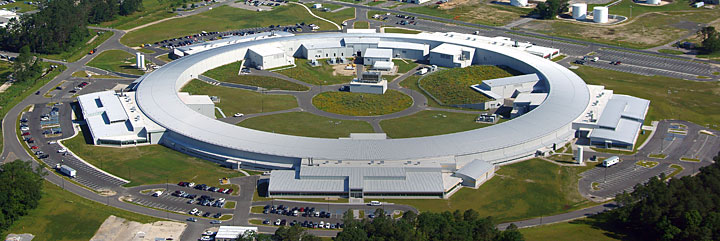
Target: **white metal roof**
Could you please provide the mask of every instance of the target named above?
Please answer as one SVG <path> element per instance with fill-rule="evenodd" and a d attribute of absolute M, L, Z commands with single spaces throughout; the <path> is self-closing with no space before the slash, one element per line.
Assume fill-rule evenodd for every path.
<path fill-rule="evenodd" d="M 462 168 L 455 172 L 457 174 L 461 174 L 468 177 L 475 179 L 477 179 L 486 173 L 494 169 L 494 165 L 487 162 L 483 160 L 478 160 L 476 159 L 462 167 Z"/>
<path fill-rule="evenodd" d="M 391 61 L 377 61 L 373 64 L 373 68 L 376 69 L 391 69 L 394 67 L 394 63 Z"/>
<path fill-rule="evenodd" d="M 599 139 L 610 140 L 616 143 L 620 142 L 628 144 L 633 144 L 642 126 L 641 122 L 634 120 L 627 119 L 622 118 L 618 122 L 614 129 L 596 128 L 591 131 L 589 135 L 590 139 Z"/>
<path fill-rule="evenodd" d="M 440 167 L 414 167 L 358 166 L 347 167 L 341 166 L 301 166 L 299 171 L 291 170 L 275 170 L 271 172 L 269 191 L 276 192 L 347 192 L 351 189 L 361 189 L 365 192 L 396 192 L 417 193 L 444 192 L 442 174 Z"/>
<path fill-rule="evenodd" d="M 302 43 L 302 46 L 309 50 L 314 49 L 318 49 L 337 48 L 341 48 L 342 46 L 340 42 L 341 41 L 308 41 Z"/>
<path fill-rule="evenodd" d="M 546 97 L 548 93 L 536 93 L 522 92 L 515 98 L 514 103 L 528 103 L 532 106 L 536 106 L 542 103 Z"/>
<path fill-rule="evenodd" d="M 322 33 L 263 39 L 220 47 L 176 60 L 145 76 L 137 86 L 137 100 L 141 110 L 153 120 L 174 133 L 189 137 L 200 142 L 218 147 L 275 156 L 337 160 L 403 160 L 461 155 L 487 152 L 531 142 L 552 134 L 565 127 L 582 114 L 589 102 L 588 88 L 581 78 L 566 68 L 555 63 L 521 51 L 509 48 L 498 48 L 494 45 L 430 35 Z M 447 42 L 503 55 L 521 62 L 534 70 L 546 80 L 549 93 L 544 103 L 528 114 L 500 124 L 464 132 L 426 137 L 379 140 L 331 139 L 284 135 L 244 128 L 212 119 L 194 111 L 181 102 L 176 92 L 194 76 L 216 67 L 237 61 L 237 53 L 244 51 L 252 45 L 283 41 L 287 43 L 303 41 L 353 39 L 381 39 L 391 41 L 425 43 L 434 46 Z"/>
<path fill-rule="evenodd" d="M 390 41 L 379 41 L 378 44 L 378 48 L 399 49 L 421 50 L 426 52 L 429 51 L 429 45 L 425 44 L 417 43 L 406 42 Z"/>
<path fill-rule="evenodd" d="M 365 52 L 363 55 L 364 58 L 388 58 L 388 59 L 392 58 L 392 49 L 387 49 L 371 48 L 367 48 Z"/>
<path fill-rule="evenodd" d="M 462 51 L 469 51 L 473 52 L 475 50 L 474 49 L 458 45 L 446 43 L 444 43 L 430 50 L 432 52 L 439 53 L 447 55 L 451 55 L 455 56 L 456 55 L 460 55 Z"/>
<path fill-rule="evenodd" d="M 647 100 L 631 96 L 614 94 L 610 100 L 607 103 L 598 121 L 598 126 L 606 128 L 615 128 L 622 118 L 628 118 L 642 120 L 643 121 L 649 107 L 649 101 Z"/>
<path fill-rule="evenodd" d="M 247 231 L 253 231 L 257 233 L 258 231 L 258 227 L 235 226 L 220 226 L 215 236 L 215 239 L 237 239 Z"/>
<path fill-rule="evenodd" d="M 484 79 L 482 83 L 487 85 L 491 87 L 494 87 L 510 85 L 525 83 L 533 82 L 537 82 L 539 81 L 539 77 L 538 75 L 533 73 L 534 74 L 528 74 L 508 77 L 485 80 Z"/>
<path fill-rule="evenodd" d="M 252 51 L 261 56 L 270 56 L 279 54 L 283 54 L 284 52 L 280 47 L 275 44 L 265 44 L 261 45 L 255 45 L 249 48 L 250 51 Z"/>
<path fill-rule="evenodd" d="M 183 103 L 196 105 L 201 104 L 210 105 L 214 105 L 214 102 L 211 100 L 209 96 L 205 95 L 190 95 L 189 93 L 185 92 L 179 92 L 178 95 Z"/>

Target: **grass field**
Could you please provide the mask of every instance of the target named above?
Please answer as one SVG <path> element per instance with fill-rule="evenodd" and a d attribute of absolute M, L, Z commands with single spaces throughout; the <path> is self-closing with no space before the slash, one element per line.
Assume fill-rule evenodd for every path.
<path fill-rule="evenodd" d="M 313 13 L 321 17 L 329 20 L 334 22 L 340 26 L 344 21 L 355 18 L 355 12 L 354 8 L 348 8 L 335 12 L 326 12 L 319 9 L 310 8 Z M 315 21 L 311 21 L 320 26 L 320 30 L 338 30 L 334 25 L 329 25 L 325 27 L 317 23 L 321 22 L 324 24 L 328 24 L 327 22 L 311 17 Z M 341 5 L 325 3 L 322 3 L 324 8 L 325 7 L 329 8 L 333 10 L 336 10 L 342 7 Z M 311 7 L 312 3 L 305 4 L 309 7 Z"/>
<path fill-rule="evenodd" d="M 170 62 L 174 60 L 172 59 L 170 59 L 169 54 L 165 54 L 161 55 L 156 57 L 156 58 L 164 61 L 169 63 Z"/>
<path fill-rule="evenodd" d="M 494 26 L 502 26 L 527 14 L 533 9 L 527 9 L 495 4 L 486 3 L 485 1 L 477 0 L 469 0 L 451 7 L 447 7 L 434 4 L 425 6 L 405 8 L 404 11 L 434 16 L 448 19 L 452 19 L 479 24 L 482 24 Z M 446 3 L 442 5 L 451 6 Z"/>
<path fill-rule="evenodd" d="M 140 75 L 144 74 L 144 71 L 137 69 L 134 65 L 135 61 L 135 57 L 134 55 L 121 50 L 108 50 L 102 52 L 87 64 L 87 65 L 109 71 L 125 73 L 129 74 Z"/>
<path fill-rule="evenodd" d="M 456 210 L 474 209 L 479 212 L 480 216 L 493 216 L 497 222 L 512 221 L 562 213 L 594 205 L 581 196 L 578 191 L 578 174 L 594 166 L 578 167 L 571 167 L 559 166 L 540 159 L 533 159 L 501 167 L 493 178 L 477 189 L 463 188 L 446 200 L 437 199 L 429 200 L 388 199 L 384 201 L 412 205 L 422 211 L 430 211 L 439 212 L 447 210 L 451 211 Z"/>
<path fill-rule="evenodd" d="M 387 1 L 378 0 L 375 0 L 371 1 L 367 3 L 366 4 L 366 5 L 371 6 L 376 6 L 386 2 Z"/>
<path fill-rule="evenodd" d="M 677 55 L 684 54 L 684 52 L 679 50 L 669 49 L 662 49 L 658 50 L 659 53 L 663 53 Z"/>
<path fill-rule="evenodd" d="M 384 120 L 380 122 L 381 127 L 387 134 L 390 138 L 405 138 L 427 136 L 454 133 L 490 126 L 492 124 L 483 124 L 475 122 L 476 114 L 457 113 L 453 112 L 435 111 L 422 111 L 412 115 L 394 119 Z"/>
<path fill-rule="evenodd" d="M 397 73 L 401 74 L 402 73 L 406 73 L 414 68 L 418 66 L 419 65 L 413 61 L 415 60 L 406 59 L 408 60 L 398 59 L 393 59 L 393 63 L 398 67 Z"/>
<path fill-rule="evenodd" d="M 365 21 L 357 21 L 359 22 L 355 22 L 354 21 L 353 28 L 358 29 L 369 29 L 369 22 Z"/>
<path fill-rule="evenodd" d="M 273 25 L 288 25 L 303 22 L 307 24 L 314 23 L 319 26 L 321 30 L 332 30 L 337 28 L 333 25 L 313 17 L 301 6 L 290 4 L 286 6 L 275 7 L 273 11 L 267 11 L 257 12 L 225 6 L 218 7 L 208 11 L 195 15 L 187 17 L 174 19 L 149 26 L 126 34 L 121 40 L 122 43 L 129 46 L 139 46 L 140 44 L 151 43 L 171 38 L 199 33 L 202 31 L 225 31 L 230 30 Z"/>
<path fill-rule="evenodd" d="M 690 7 L 687 0 L 674 1 L 673 3 L 662 6 L 644 6 L 635 4 L 630 0 L 624 0 L 620 4 L 610 7 L 610 13 L 629 17 L 632 8 L 632 18 L 626 23 L 615 26 L 596 26 L 585 24 L 580 24 L 569 21 L 536 21 L 519 27 L 524 29 L 564 37 L 634 48 L 648 48 L 662 45 L 677 39 L 688 33 L 687 24 L 707 23 L 717 19 L 720 14 L 720 10 L 698 9 Z M 588 5 L 588 9 L 592 9 L 593 5 Z"/>
<path fill-rule="evenodd" d="M 76 77 L 87 78 L 87 73 L 84 71 L 76 71 L 78 72 L 74 72 L 71 76 Z M 89 78 L 120 78 L 116 76 L 104 75 L 93 75 Z"/>
<path fill-rule="evenodd" d="M 390 27 L 385 27 L 384 29 L 384 33 L 397 33 L 410 34 L 414 34 L 421 33 L 421 31 L 407 29 Z"/>
<path fill-rule="evenodd" d="M 608 89 L 612 89 L 618 94 L 626 94 L 650 100 L 650 108 L 645 120 L 647 126 L 652 120 L 672 119 L 679 119 L 688 121 L 715 129 L 719 129 L 720 117 L 720 98 L 716 98 L 720 93 L 720 82 L 706 82 L 692 81 L 660 76 L 644 76 L 583 66 L 573 71 L 581 77 L 589 84 L 603 85 Z"/>
<path fill-rule="evenodd" d="M 652 153 L 647 156 L 651 158 L 663 159 L 667 157 L 667 155 L 666 154 L 658 153 Z"/>
<path fill-rule="evenodd" d="M 289 90 L 302 91 L 309 90 L 308 87 L 281 79 L 272 77 L 251 75 L 238 74 L 241 62 L 237 62 L 222 66 L 221 66 L 203 73 L 203 75 L 213 78 L 220 81 L 255 86 L 265 88 L 271 90 Z"/>
<path fill-rule="evenodd" d="M 659 164 L 658 162 L 650 161 L 638 161 L 637 160 L 636 165 L 645 167 L 650 168 L 652 168 L 658 165 Z"/>
<path fill-rule="evenodd" d="M 587 219 L 582 219 L 573 221 L 557 223 L 534 227 L 519 229 L 519 230 L 527 241 L 543 241 L 547 240 L 562 241 L 574 241 L 578 240 L 589 241 L 624 240 L 628 240 L 624 235 L 598 228 L 593 225 Z"/>
<path fill-rule="evenodd" d="M 220 108 L 228 117 L 236 113 L 243 113 L 245 114 L 276 111 L 294 108 L 298 106 L 296 98 L 290 95 L 275 95 L 263 94 L 252 91 L 226 87 L 211 85 L 198 80 L 192 80 L 181 89 L 181 91 L 190 93 L 194 95 L 207 95 L 216 96 L 221 100 L 214 105 Z"/>
<path fill-rule="evenodd" d="M 372 116 L 389 114 L 409 108 L 412 104 L 412 98 L 396 90 L 387 90 L 385 94 L 373 94 L 345 92 L 323 92 L 313 97 L 312 104 L 320 110 L 338 114 L 356 116 Z"/>
<path fill-rule="evenodd" d="M 34 240 L 90 240 L 97 230 L 108 216 L 113 215 L 132 221 L 146 223 L 160 221 L 160 219 L 139 214 L 108 206 L 86 199 L 64 190 L 57 186 L 45 181 L 43 188 L 43 195 L 39 203 L 38 207 L 16 221 L 2 237 L 4 237 L 9 233 L 31 233 L 35 235 Z"/>
<path fill-rule="evenodd" d="M 350 133 L 372 133 L 373 129 L 367 122 L 359 121 L 339 120 L 315 115 L 305 112 L 291 112 L 250 118 L 238 124 L 240 126 L 263 131 L 283 134 L 312 137 L 327 138 L 331 138 L 348 137 Z"/>
<path fill-rule="evenodd" d="M 181 181 L 191 181 L 197 183 L 203 183 L 220 187 L 238 189 L 235 185 L 218 185 L 218 179 L 225 177 L 231 178 L 244 175 L 242 173 L 222 167 L 214 163 L 187 155 L 160 145 L 154 145 L 120 148 L 95 146 L 88 144 L 84 135 L 86 128 L 75 137 L 63 142 L 70 150 L 91 164 L 101 169 L 130 181 L 126 186 L 136 186 L 149 184 L 174 183 Z"/>
<path fill-rule="evenodd" d="M 58 60 L 69 62 L 73 62 L 77 61 L 88 54 L 91 50 L 95 48 L 104 42 L 112 36 L 114 32 L 108 31 L 103 31 L 89 30 L 91 34 L 86 38 L 83 43 L 78 45 L 63 52 L 58 54 L 46 55 L 40 55 L 40 57 L 49 59 Z M 94 37 L 92 36 L 97 36 L 93 41 L 88 44 L 85 43 L 90 40 Z"/>
<path fill-rule="evenodd" d="M 176 15 L 169 9 L 172 1 L 156 0 L 143 0 L 142 3 L 143 6 L 141 11 L 125 16 L 117 16 L 115 20 L 102 23 L 98 26 L 115 28 L 125 30 L 166 18 L 172 17 Z"/>
<path fill-rule="evenodd" d="M 444 69 L 428 75 L 420 80 L 420 86 L 432 95 L 446 105 L 480 103 L 489 100 L 486 96 L 470 88 L 471 85 L 480 84 L 484 80 L 513 76 L 513 70 L 497 66 L 483 65 L 485 66 L 471 66 L 464 68 L 460 68 Z"/>
<path fill-rule="evenodd" d="M 323 66 L 313 67 L 308 64 L 308 60 L 296 58 L 295 61 L 296 67 L 278 71 L 276 72 L 304 82 L 315 85 L 328 85 L 344 83 L 348 83 L 352 80 L 353 76 L 333 75 L 334 71 L 332 66 L 327 64 L 322 60 L 318 60 Z"/>

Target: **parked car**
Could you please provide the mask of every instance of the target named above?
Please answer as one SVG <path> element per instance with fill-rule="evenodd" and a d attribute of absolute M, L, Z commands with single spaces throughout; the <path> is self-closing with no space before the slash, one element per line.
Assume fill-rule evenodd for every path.
<path fill-rule="evenodd" d="M 185 220 L 192 222 L 197 222 L 197 219 L 196 218 L 192 218 L 192 217 Z"/>
<path fill-rule="evenodd" d="M 212 224 L 220 224 L 223 222 L 219 220 L 213 220 L 209 222 Z"/>

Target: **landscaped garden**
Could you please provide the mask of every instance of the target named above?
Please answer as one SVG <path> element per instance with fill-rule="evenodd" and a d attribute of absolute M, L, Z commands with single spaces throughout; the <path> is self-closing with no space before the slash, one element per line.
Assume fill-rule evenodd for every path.
<path fill-rule="evenodd" d="M 413 102 L 411 97 L 395 90 L 387 90 L 385 94 L 354 93 L 352 92 L 327 92 L 321 93 L 312 98 L 312 102 L 314 106 L 323 111 L 344 115 L 359 116 L 373 116 L 389 114 L 409 108 Z"/>
<path fill-rule="evenodd" d="M 483 80 L 487 80 L 513 76 L 516 71 L 505 67 L 486 65 L 480 66 L 475 65 L 464 68 L 459 68 L 443 69 L 426 76 L 420 80 L 420 87 L 436 98 L 445 105 L 452 105 L 478 103 L 487 101 L 488 97 L 470 88 L 471 85 L 480 84 Z"/>
<path fill-rule="evenodd" d="M 460 132 L 485 127 L 493 124 L 478 123 L 474 121 L 478 114 L 459 113 L 440 111 L 422 111 L 415 114 L 398 118 L 385 120 L 381 121 L 380 124 L 384 132 L 391 138 L 406 138 L 428 136 Z"/>
<path fill-rule="evenodd" d="M 265 76 L 250 75 L 244 74 L 239 74 L 241 62 L 235 62 L 230 64 L 224 65 L 208 71 L 202 74 L 208 77 L 224 82 L 234 83 L 247 85 L 260 87 L 271 90 L 285 90 L 304 91 L 310 89 L 303 85 L 277 78 Z"/>
<path fill-rule="evenodd" d="M 297 99 L 291 95 L 282 95 L 264 94 L 252 91 L 234 88 L 212 85 L 206 83 L 195 79 L 184 86 L 180 91 L 187 92 L 193 95 L 202 95 L 217 96 L 219 101 L 214 105 L 221 109 L 226 116 L 230 116 L 236 113 L 243 113 L 245 114 L 276 111 L 294 108 L 298 106 Z"/>
<path fill-rule="evenodd" d="M 269 132 L 292 135 L 312 137 L 331 138 L 348 137 L 350 133 L 371 133 L 373 130 L 369 123 L 362 121 L 340 120 L 315 115 L 305 112 L 291 112 L 250 118 L 239 123 L 238 125 L 244 127 Z"/>

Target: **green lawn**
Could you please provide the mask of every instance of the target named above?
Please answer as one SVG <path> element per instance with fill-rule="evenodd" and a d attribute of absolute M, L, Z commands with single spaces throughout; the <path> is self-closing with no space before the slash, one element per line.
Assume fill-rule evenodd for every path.
<path fill-rule="evenodd" d="M 344 21 L 352 19 L 355 17 L 355 8 L 348 8 L 341 10 L 337 12 L 325 12 L 318 9 L 310 8 L 313 13 L 321 17 L 329 20 L 336 23 L 336 24 L 341 25 Z M 337 30 L 337 27 L 319 19 L 312 18 L 316 20 L 310 21 L 320 26 L 320 30 Z M 327 7 L 333 10 L 343 7 L 341 5 L 322 3 L 323 7 Z M 329 26 L 324 26 L 317 24 L 321 22 Z M 307 3 L 306 5 L 311 6 L 311 3 Z"/>
<path fill-rule="evenodd" d="M 115 28 L 125 30 L 166 18 L 168 18 L 176 15 L 171 11 L 170 6 L 173 1 L 157 0 L 142 0 L 142 11 L 136 12 L 126 16 L 118 16 L 113 20 L 99 24 L 98 26 Z"/>
<path fill-rule="evenodd" d="M 216 96 L 221 100 L 214 105 L 220 108 L 228 117 L 236 113 L 243 113 L 245 114 L 276 111 L 294 108 L 298 106 L 296 98 L 290 95 L 277 95 L 263 94 L 252 91 L 227 87 L 211 85 L 198 80 L 192 80 L 181 89 L 182 92 L 187 92 L 196 95 L 207 95 Z"/>
<path fill-rule="evenodd" d="M 407 29 L 390 27 L 385 27 L 384 29 L 384 33 L 394 33 L 413 34 L 417 34 L 422 32 L 420 31 Z"/>
<path fill-rule="evenodd" d="M 283 134 L 312 137 L 331 138 L 348 137 L 350 133 L 372 133 L 373 130 L 369 123 L 362 121 L 339 120 L 315 115 L 304 112 L 291 112 L 250 118 L 238 124 L 240 126 L 263 131 Z"/>
<path fill-rule="evenodd" d="M 684 54 L 684 52 L 679 50 L 669 49 L 662 49 L 658 50 L 659 53 L 663 53 L 677 55 Z"/>
<path fill-rule="evenodd" d="M 443 69 L 433 73 L 429 74 L 420 80 L 420 85 L 429 93 L 446 105 L 478 103 L 484 102 L 489 99 L 482 94 L 470 88 L 471 85 L 482 83 L 483 80 L 487 80 L 512 76 L 515 71 L 504 67 L 486 65 L 482 66 L 473 65 L 465 68 L 459 68 Z"/>
<path fill-rule="evenodd" d="M 395 203 L 412 205 L 422 211 L 432 211 L 436 212 L 471 209 L 477 210 L 481 216 L 492 216 L 499 222 L 513 221 L 543 216 L 547 216 L 596 205 L 581 196 L 578 191 L 578 174 L 594 166 L 576 167 L 559 166 L 540 159 L 532 159 L 518 163 L 504 166 L 496 172 L 496 176 L 477 189 L 464 188 L 455 193 L 449 200 L 436 199 L 424 200 L 389 199 L 384 201 Z"/>
<path fill-rule="evenodd" d="M 326 64 L 324 60 L 319 60 L 317 61 L 323 65 L 316 67 L 309 66 L 309 60 L 296 58 L 295 61 L 296 67 L 288 69 L 277 71 L 276 72 L 307 83 L 315 85 L 328 85 L 345 83 L 349 83 L 354 76 L 333 75 L 334 71 L 333 66 Z"/>
<path fill-rule="evenodd" d="M 239 172 L 218 165 L 212 162 L 189 156 L 160 145 L 152 145 L 120 148 L 89 145 L 82 131 L 74 138 L 62 142 L 69 149 L 89 163 L 101 169 L 130 181 L 126 186 L 136 186 L 149 184 L 174 183 L 181 181 L 191 181 L 220 187 L 238 189 L 233 185 L 219 185 L 218 180 L 224 177 L 230 178 L 244 175 Z"/>
<path fill-rule="evenodd" d="M 139 214 L 108 206 L 86 199 L 64 190 L 57 186 L 46 181 L 43 188 L 43 195 L 37 208 L 30 211 L 27 215 L 22 217 L 12 225 L 6 233 L 0 234 L 3 238 L 9 233 L 31 233 L 35 235 L 34 240 L 89 240 L 109 215 L 114 215 L 131 221 L 135 221 L 145 223 L 160 221 L 160 219 Z"/>
<path fill-rule="evenodd" d="M 182 18 L 173 19 L 146 27 L 126 34 L 121 40 L 122 43 L 129 46 L 138 46 L 141 44 L 152 43 L 166 39 L 198 33 L 202 31 L 223 31 L 248 28 L 253 27 L 266 27 L 271 24 L 276 25 L 289 25 L 302 22 L 307 24 L 314 23 L 319 26 L 321 30 L 333 30 L 337 28 L 331 24 L 313 17 L 301 6 L 290 4 L 286 6 L 275 7 L 272 11 L 266 11 L 258 12 L 225 6 L 218 7 L 200 14 Z"/>
<path fill-rule="evenodd" d="M 501 26 L 511 22 L 529 13 L 532 9 L 519 8 L 491 3 L 479 0 L 470 0 L 465 4 L 460 4 L 450 9 L 441 9 L 439 5 L 433 4 L 425 6 L 413 7 L 402 9 L 405 11 L 416 13 L 429 15 L 448 19 L 452 19 L 479 24 L 495 26 Z"/>
<path fill-rule="evenodd" d="M 394 119 L 384 120 L 380 122 L 381 127 L 387 134 L 390 138 L 405 138 L 427 136 L 446 134 L 465 131 L 490 126 L 491 124 L 475 123 L 476 114 L 472 114 L 438 111 L 422 111 L 415 114 Z"/>
<path fill-rule="evenodd" d="M 408 60 L 398 59 L 393 59 L 393 63 L 398 67 L 397 73 L 406 73 L 414 68 L 418 66 L 419 65 L 413 61 L 415 60 L 406 59 Z"/>
<path fill-rule="evenodd" d="M 88 78 L 87 75 L 88 74 L 84 71 L 75 71 L 71 76 L 75 77 Z M 116 76 L 104 75 L 92 75 L 91 78 L 120 78 Z"/>
<path fill-rule="evenodd" d="M 0 6 L 0 9 L 6 8 L 7 10 L 11 10 L 16 8 L 18 9 L 14 12 L 21 13 L 27 12 L 29 11 L 36 10 L 38 6 L 34 5 L 26 4 L 24 3 L 28 1 L 17 1 L 14 3 L 8 3 L 4 5 Z"/>
<path fill-rule="evenodd" d="M 369 29 L 369 22 L 365 21 L 357 21 L 359 22 L 354 22 L 353 28 L 358 29 Z"/>
<path fill-rule="evenodd" d="M 367 3 L 366 4 L 366 5 L 371 6 L 376 6 L 386 2 L 387 1 L 378 0 L 375 0 L 371 1 Z"/>
<path fill-rule="evenodd" d="M 573 221 L 557 223 L 534 227 L 519 229 L 519 230 L 527 241 L 543 241 L 547 240 L 560 241 L 575 241 L 579 240 L 588 241 L 627 240 L 625 236 L 611 231 L 604 230 L 591 224 L 592 221 L 588 221 L 587 218 Z"/>
<path fill-rule="evenodd" d="M 590 84 L 603 85 L 608 89 L 614 90 L 616 94 L 625 94 L 651 100 L 650 107 L 645 120 L 647 126 L 652 120 L 673 119 L 681 119 L 718 130 L 720 121 L 720 98 L 716 98 L 720 92 L 720 82 L 708 82 L 692 81 L 660 76 L 644 76 L 583 66 L 573 71 Z"/>
<path fill-rule="evenodd" d="M 642 160 L 644 161 L 638 161 L 637 160 L 636 165 L 645 167 L 650 168 L 657 166 L 659 164 L 658 162 L 650 161 L 646 161 Z"/>
<path fill-rule="evenodd" d="M 164 54 L 162 55 L 156 57 L 156 58 L 164 61 L 169 63 L 170 62 L 174 60 L 169 58 L 169 54 Z"/>
<path fill-rule="evenodd" d="M 114 32 L 108 31 L 104 31 L 90 30 L 90 34 L 83 43 L 76 46 L 63 52 L 58 54 L 46 55 L 40 55 L 40 57 L 49 59 L 58 60 L 64 60 L 68 62 L 73 62 L 77 61 L 86 55 L 92 50 L 104 42 L 112 36 Z M 97 36 L 93 41 L 88 44 L 85 44 L 94 37 L 92 36 Z"/>
<path fill-rule="evenodd" d="M 144 71 L 137 69 L 134 65 L 136 60 L 134 55 L 121 50 L 108 50 L 102 52 L 87 64 L 87 65 L 109 71 L 125 73 L 129 74 L 140 75 L 144 74 Z"/>
<path fill-rule="evenodd" d="M 323 92 L 313 97 L 312 104 L 320 110 L 338 114 L 356 116 L 372 116 L 389 114 L 409 108 L 412 104 L 412 98 L 396 90 L 387 90 L 385 94 L 351 93 L 353 92 Z"/>
<path fill-rule="evenodd" d="M 203 75 L 213 78 L 220 81 L 247 85 L 256 86 L 272 90 L 289 90 L 302 91 L 309 90 L 308 87 L 281 79 L 272 77 L 238 74 L 241 62 L 236 62 L 227 65 L 221 66 L 203 73 Z"/>

